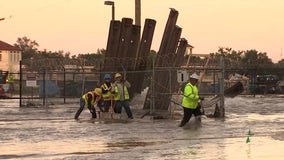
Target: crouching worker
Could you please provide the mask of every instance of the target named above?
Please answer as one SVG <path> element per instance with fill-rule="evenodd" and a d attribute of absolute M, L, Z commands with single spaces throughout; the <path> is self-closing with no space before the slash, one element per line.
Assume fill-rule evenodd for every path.
<path fill-rule="evenodd" d="M 77 111 L 74 118 L 77 120 L 79 116 L 83 110 L 85 106 L 87 107 L 92 115 L 92 118 L 96 118 L 97 117 L 96 115 L 96 111 L 95 106 L 97 103 L 101 98 L 102 91 L 101 88 L 95 88 L 95 90 L 91 91 L 88 92 L 83 95 L 80 99 L 80 107 Z"/>

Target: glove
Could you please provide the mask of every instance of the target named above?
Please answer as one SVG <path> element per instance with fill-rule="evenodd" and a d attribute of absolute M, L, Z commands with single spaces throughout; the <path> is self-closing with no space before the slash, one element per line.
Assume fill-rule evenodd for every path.
<path fill-rule="evenodd" d="M 195 100 L 199 100 L 199 96 L 198 95 L 194 97 Z"/>

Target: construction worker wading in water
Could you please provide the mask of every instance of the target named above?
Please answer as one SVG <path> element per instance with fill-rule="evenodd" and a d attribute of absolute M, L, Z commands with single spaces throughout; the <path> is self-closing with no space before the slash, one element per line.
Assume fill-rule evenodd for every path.
<path fill-rule="evenodd" d="M 101 86 L 102 92 L 102 97 L 100 101 L 98 103 L 98 107 L 99 107 L 101 112 L 109 112 L 110 107 L 111 107 L 114 100 L 113 94 L 111 92 L 112 86 L 111 79 L 111 75 L 109 74 L 105 74 L 104 78 L 104 82 Z"/>
<path fill-rule="evenodd" d="M 199 77 L 196 73 L 194 73 L 190 76 L 189 83 L 187 83 L 184 89 L 182 104 L 182 105 L 184 112 L 183 118 L 180 124 L 179 123 L 179 127 L 183 127 L 190 119 L 192 115 L 192 114 L 196 117 L 199 122 L 201 122 L 201 118 L 200 115 L 203 115 L 198 107 L 199 100 L 200 98 L 198 94 L 198 90 L 197 85 L 196 87 Z"/>
<path fill-rule="evenodd" d="M 122 76 L 120 73 L 116 73 L 114 77 L 115 78 L 115 82 L 113 83 L 112 92 L 114 95 L 115 101 L 115 105 L 114 112 L 117 113 L 121 113 L 122 109 L 123 106 L 125 110 L 129 119 L 133 119 L 132 111 L 131 111 L 129 102 L 130 96 L 129 98 L 128 88 L 132 87 L 131 86 L 131 84 L 126 80 L 122 80 Z"/>
<path fill-rule="evenodd" d="M 96 115 L 96 111 L 95 106 L 97 103 L 101 98 L 102 91 L 101 88 L 96 88 L 92 91 L 90 91 L 84 94 L 80 99 L 80 107 L 77 111 L 74 118 L 77 120 L 79 117 L 85 106 L 87 107 L 92 115 L 92 118 L 96 118 L 97 117 Z"/>

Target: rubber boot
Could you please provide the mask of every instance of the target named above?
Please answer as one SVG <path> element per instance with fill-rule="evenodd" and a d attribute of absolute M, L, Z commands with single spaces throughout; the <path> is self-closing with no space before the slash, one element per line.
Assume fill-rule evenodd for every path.
<path fill-rule="evenodd" d="M 92 113 L 92 118 L 95 119 L 97 118 L 96 112 L 94 110 Z"/>
<path fill-rule="evenodd" d="M 181 122 L 179 125 L 179 127 L 183 127 L 186 123 L 182 121 Z"/>
<path fill-rule="evenodd" d="M 76 119 L 76 121 L 83 110 L 85 108 L 81 107 L 80 107 L 76 113 L 74 119 Z"/>

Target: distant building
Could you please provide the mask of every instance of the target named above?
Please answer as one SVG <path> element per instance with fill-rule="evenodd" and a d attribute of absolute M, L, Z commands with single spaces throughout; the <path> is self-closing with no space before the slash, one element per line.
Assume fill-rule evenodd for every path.
<path fill-rule="evenodd" d="M 0 40 L 0 70 L 5 71 L 9 71 L 9 73 L 19 73 L 19 69 L 20 61 L 22 58 L 22 54 L 20 49 L 7 43 Z"/>

